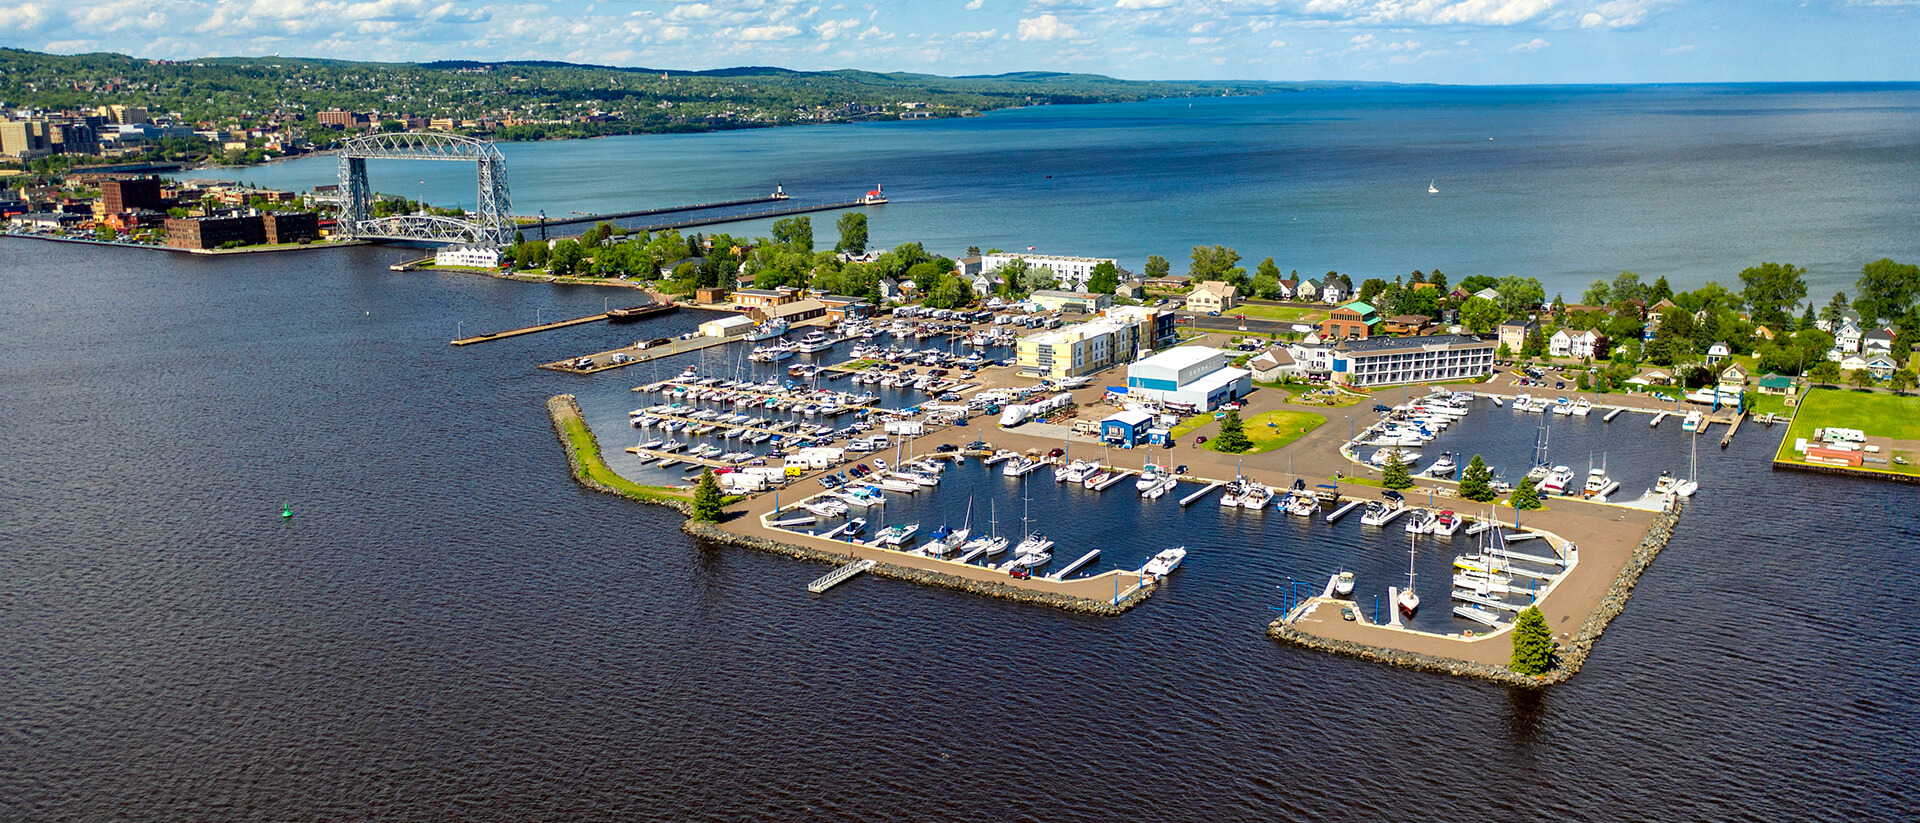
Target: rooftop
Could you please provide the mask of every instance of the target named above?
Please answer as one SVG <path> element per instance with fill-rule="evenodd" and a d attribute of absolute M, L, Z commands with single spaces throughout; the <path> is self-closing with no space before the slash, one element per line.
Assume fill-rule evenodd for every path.
<path fill-rule="evenodd" d="M 1152 355 L 1133 364 L 1139 366 L 1151 365 L 1155 367 L 1178 370 L 1202 363 L 1209 359 L 1222 354 L 1221 350 L 1204 346 L 1180 346 Z"/>
<path fill-rule="evenodd" d="M 1457 346 L 1492 347 L 1492 343 L 1470 335 L 1441 334 L 1410 337 L 1374 337 L 1363 339 L 1348 339 L 1341 345 L 1340 349 L 1353 353 L 1376 353 L 1388 351 Z"/>

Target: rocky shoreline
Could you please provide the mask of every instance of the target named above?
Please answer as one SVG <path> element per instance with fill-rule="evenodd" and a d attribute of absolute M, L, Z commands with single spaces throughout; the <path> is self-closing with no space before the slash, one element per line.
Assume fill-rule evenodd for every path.
<path fill-rule="evenodd" d="M 569 418 L 583 419 L 575 396 L 562 394 L 549 398 L 546 405 L 554 431 L 562 446 L 572 475 L 582 486 L 594 491 L 671 508 L 690 518 L 681 524 L 681 531 L 695 538 L 824 564 L 837 565 L 848 562 L 845 555 L 728 531 L 716 524 L 693 521 L 691 501 L 667 499 L 639 499 L 593 479 L 581 464 L 568 439 L 563 421 Z M 869 569 L 868 574 L 925 585 L 942 587 L 1019 603 L 1042 605 L 1082 614 L 1109 616 L 1121 615 L 1145 600 L 1158 586 L 1150 581 L 1126 593 L 1115 602 L 1033 591 L 1005 584 L 970 579 L 943 573 L 911 568 L 882 562 Z"/>
<path fill-rule="evenodd" d="M 1309 648 L 1422 671 L 1482 679 L 1516 687 L 1538 689 L 1564 682 L 1580 670 L 1596 642 L 1612 619 L 1621 613 L 1640 576 L 1669 542 L 1683 504 L 1677 502 L 1673 509 L 1658 515 L 1595 609 L 1589 614 L 1576 635 L 1560 649 L 1558 663 L 1552 671 L 1540 676 L 1525 675 L 1505 667 L 1397 650 L 1384 647 L 1325 638 L 1297 630 L 1280 618 L 1269 624 L 1267 633 L 1271 638 Z"/>

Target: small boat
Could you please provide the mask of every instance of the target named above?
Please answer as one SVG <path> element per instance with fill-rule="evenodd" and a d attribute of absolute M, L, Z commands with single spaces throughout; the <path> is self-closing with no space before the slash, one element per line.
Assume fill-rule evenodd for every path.
<path fill-rule="evenodd" d="M 1589 415 L 1593 407 L 1592 402 L 1586 398 L 1583 397 L 1576 400 L 1570 413 L 1576 416 L 1584 417 Z"/>
<path fill-rule="evenodd" d="M 1652 490 L 1654 494 L 1664 495 L 1674 491 L 1678 481 L 1670 472 L 1663 471 L 1657 480 Z"/>
<path fill-rule="evenodd" d="M 1428 476 L 1436 478 L 1444 478 L 1453 476 L 1457 470 L 1457 466 L 1450 452 L 1443 452 L 1440 456 L 1425 472 Z"/>
<path fill-rule="evenodd" d="M 1431 529 L 1432 533 L 1443 536 L 1453 536 L 1461 527 L 1464 520 L 1451 510 L 1442 510 L 1434 519 L 1434 524 Z"/>
<path fill-rule="evenodd" d="M 1024 554 L 1018 554 L 997 568 L 997 570 L 1011 573 L 1017 576 L 1030 573 L 1035 569 L 1043 566 L 1050 562 L 1052 555 L 1044 550 L 1036 553 Z"/>
<path fill-rule="evenodd" d="M 1017 477 L 1026 475 L 1039 467 L 1039 462 L 1026 456 L 1018 456 L 1007 462 L 1002 471 L 1004 476 Z"/>
<path fill-rule="evenodd" d="M 1351 595 L 1355 587 L 1355 576 L 1353 572 L 1349 571 L 1342 571 L 1337 576 L 1334 582 L 1334 590 L 1337 595 L 1342 596 L 1347 596 Z"/>
<path fill-rule="evenodd" d="M 1164 577 L 1179 566 L 1184 560 L 1188 553 L 1185 547 L 1176 547 L 1161 551 L 1149 560 L 1140 570 L 1142 574 L 1154 577 Z"/>
<path fill-rule="evenodd" d="M 1257 511 L 1265 508 L 1275 495 L 1272 488 L 1260 483 L 1251 483 L 1240 498 L 1240 507 Z"/>
<path fill-rule="evenodd" d="M 1683 419 L 1682 426 L 1683 431 L 1692 432 L 1698 431 L 1705 419 L 1703 414 L 1696 410 L 1687 413 Z"/>
<path fill-rule="evenodd" d="M 1142 496 L 1149 499 L 1157 499 L 1176 487 L 1178 481 L 1176 477 L 1169 473 L 1161 476 L 1155 485 L 1141 492 Z"/>
<path fill-rule="evenodd" d="M 1091 471 L 1082 482 L 1083 487 L 1087 489 L 1095 489 L 1105 483 L 1114 476 L 1111 469 L 1095 463 L 1091 465 Z"/>
<path fill-rule="evenodd" d="M 841 534 L 850 538 L 858 535 L 864 532 L 869 522 L 864 517 L 855 517 L 848 521 Z"/>
<path fill-rule="evenodd" d="M 1053 546 L 1055 542 L 1036 532 L 1027 536 L 1014 550 L 1015 556 L 1042 553 Z"/>
<path fill-rule="evenodd" d="M 1285 507 L 1289 514 L 1300 516 L 1311 517 L 1319 507 L 1318 500 L 1312 494 L 1296 493 L 1290 496 Z"/>
<path fill-rule="evenodd" d="M 1221 507 L 1230 508 L 1240 506 L 1241 498 L 1245 492 L 1243 481 L 1236 479 L 1235 481 L 1231 481 L 1223 487 L 1220 502 Z"/>
<path fill-rule="evenodd" d="M 1432 194 L 1439 193 L 1436 185 L 1437 181 L 1437 178 L 1430 182 L 1428 193 Z"/>
<path fill-rule="evenodd" d="M 918 531 L 918 524 L 899 524 L 882 529 L 876 536 L 873 542 L 880 545 L 898 546 L 905 542 Z"/>
<path fill-rule="evenodd" d="M 818 516 L 825 517 L 833 517 L 843 515 L 848 512 L 848 507 L 844 500 L 833 498 L 825 498 L 802 504 L 802 508 Z"/>
<path fill-rule="evenodd" d="M 1572 415 L 1573 404 L 1569 399 L 1563 396 L 1559 398 L 1551 407 L 1552 414 L 1567 415 Z"/>
<path fill-rule="evenodd" d="M 1428 533 L 1434 529 L 1436 518 L 1432 513 L 1424 509 L 1413 509 L 1407 523 L 1404 528 L 1408 533 L 1419 534 Z"/>
<path fill-rule="evenodd" d="M 1381 526 L 1393 520 L 1405 512 L 1403 500 L 1397 493 L 1391 492 L 1383 500 L 1369 501 L 1361 519 L 1364 525 Z"/>

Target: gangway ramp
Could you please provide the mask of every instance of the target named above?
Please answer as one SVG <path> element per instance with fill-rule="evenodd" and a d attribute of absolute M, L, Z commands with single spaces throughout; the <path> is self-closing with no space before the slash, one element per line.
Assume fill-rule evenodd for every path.
<path fill-rule="evenodd" d="M 876 565 L 876 561 L 869 559 L 860 559 L 839 567 L 809 584 L 808 589 L 811 593 L 819 594 L 871 568 Z"/>

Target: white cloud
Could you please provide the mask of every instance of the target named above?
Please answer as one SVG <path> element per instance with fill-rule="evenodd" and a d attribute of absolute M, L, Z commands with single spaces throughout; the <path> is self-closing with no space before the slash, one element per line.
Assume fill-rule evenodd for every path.
<path fill-rule="evenodd" d="M 1136 10 L 1168 8 L 1178 4 L 1181 0 L 1116 0 L 1114 7 L 1121 9 Z"/>
<path fill-rule="evenodd" d="M 1071 25 L 1053 14 L 1047 13 L 1034 18 L 1019 19 L 1017 30 L 1019 41 L 1046 41 L 1061 40 L 1079 37 L 1081 33 Z"/>
<path fill-rule="evenodd" d="M 979 11 L 984 5 L 984 0 L 972 0 L 963 6 L 963 9 L 967 11 Z"/>
<path fill-rule="evenodd" d="M 1662 54 L 1670 56 L 1686 53 L 1695 50 L 1698 44 L 1686 44 L 1670 48 L 1664 50 Z"/>
<path fill-rule="evenodd" d="M 1535 38 L 1527 42 L 1517 44 L 1508 50 L 1517 53 L 1527 53 L 1536 52 L 1548 48 L 1551 44 L 1547 41 L 1541 38 Z"/>
<path fill-rule="evenodd" d="M 783 39 L 799 34 L 800 30 L 796 27 L 790 25 L 781 24 L 777 25 L 768 25 L 744 27 L 733 32 L 736 38 L 743 41 L 762 42 Z"/>
<path fill-rule="evenodd" d="M 0 7 L 0 30 L 33 31 L 46 24 L 50 16 L 45 6 L 37 3 L 26 3 L 12 7 Z"/>
<path fill-rule="evenodd" d="M 849 18 L 840 20 L 826 20 L 814 26 L 812 30 L 824 40 L 831 40 L 843 35 L 852 31 L 862 22 L 856 18 Z"/>

